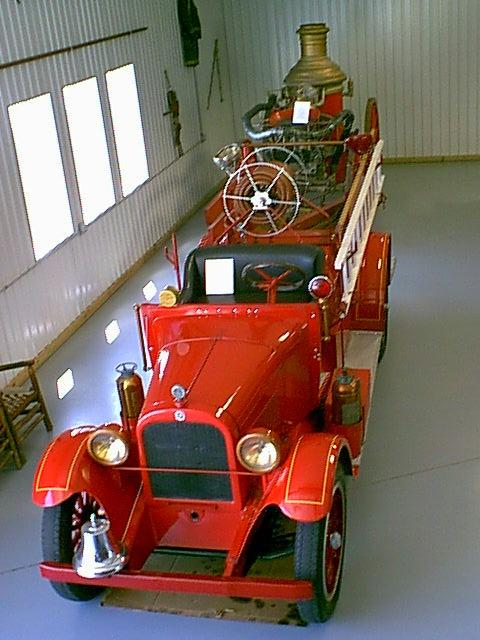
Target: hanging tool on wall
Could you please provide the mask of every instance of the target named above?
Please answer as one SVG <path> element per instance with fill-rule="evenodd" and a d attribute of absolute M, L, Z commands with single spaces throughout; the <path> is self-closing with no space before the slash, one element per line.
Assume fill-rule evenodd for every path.
<path fill-rule="evenodd" d="M 172 128 L 173 142 L 179 157 L 183 155 L 183 150 L 180 137 L 182 125 L 181 125 L 179 117 L 180 107 L 176 92 L 172 89 L 166 68 L 164 71 L 167 87 L 167 98 L 168 110 L 162 114 L 165 116 L 169 114 Z"/>
<path fill-rule="evenodd" d="M 218 39 L 215 39 L 212 60 L 212 64 L 210 78 L 209 90 L 207 100 L 207 110 L 209 110 L 211 101 L 215 71 L 218 79 L 219 90 L 220 96 L 220 102 L 223 102 L 223 94 L 221 76 L 219 58 L 219 54 Z"/>
<path fill-rule="evenodd" d="M 177 10 L 179 22 L 184 65 L 188 67 L 193 67 L 198 65 L 199 61 L 199 50 L 198 41 L 201 37 L 201 25 L 197 8 L 192 0 L 177 0 Z"/>

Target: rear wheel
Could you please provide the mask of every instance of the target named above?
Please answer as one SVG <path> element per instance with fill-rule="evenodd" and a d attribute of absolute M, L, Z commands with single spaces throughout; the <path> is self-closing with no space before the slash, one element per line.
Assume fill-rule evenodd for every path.
<path fill-rule="evenodd" d="M 104 510 L 92 496 L 86 492 L 82 492 L 73 495 L 64 502 L 53 507 L 43 509 L 42 530 L 42 545 L 44 562 L 57 562 L 71 564 L 74 552 L 80 542 L 82 525 L 89 519 L 92 513 L 104 516 Z M 92 599 L 103 591 L 102 587 L 90 586 L 55 582 L 51 582 L 53 589 L 62 597 L 70 600 L 81 601 Z"/>
<path fill-rule="evenodd" d="M 388 337 L 388 326 L 389 312 L 388 303 L 386 303 L 385 312 L 385 320 L 384 327 L 379 350 L 378 362 L 381 362 L 384 356 L 387 347 Z"/>
<path fill-rule="evenodd" d="M 346 491 L 344 470 L 339 463 L 336 473 L 332 497 L 332 505 L 330 511 L 326 517 L 320 521 L 312 523 L 298 523 L 295 542 L 295 574 L 297 579 L 312 581 L 314 594 L 311 600 L 298 601 L 297 606 L 301 617 L 307 623 L 324 622 L 330 618 L 334 611 L 339 596 L 342 574 L 346 529 Z"/>
<path fill-rule="evenodd" d="M 381 362 L 384 356 L 387 347 L 388 337 L 389 308 L 389 287 L 391 282 L 392 272 L 391 274 L 392 266 L 392 260 L 391 255 L 389 250 L 388 261 L 388 270 L 387 281 L 385 291 L 384 304 L 385 306 L 384 327 L 380 347 L 378 359 L 378 362 Z"/>

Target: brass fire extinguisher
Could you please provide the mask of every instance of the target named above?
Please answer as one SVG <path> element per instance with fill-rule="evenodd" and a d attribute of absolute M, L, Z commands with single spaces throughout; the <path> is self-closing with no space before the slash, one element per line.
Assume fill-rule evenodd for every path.
<path fill-rule="evenodd" d="M 118 393 L 120 399 L 121 409 L 121 417 L 124 419 L 137 419 L 141 411 L 144 401 L 144 393 L 142 379 L 135 371 L 137 367 L 136 363 L 130 362 L 120 363 L 115 370 L 120 374 L 116 381 Z"/>
<path fill-rule="evenodd" d="M 333 416 L 333 421 L 338 424 L 347 425 L 357 424 L 361 419 L 362 415 L 360 388 L 360 379 L 349 374 L 346 369 L 335 379 L 333 386 L 333 404 L 332 408 Z"/>

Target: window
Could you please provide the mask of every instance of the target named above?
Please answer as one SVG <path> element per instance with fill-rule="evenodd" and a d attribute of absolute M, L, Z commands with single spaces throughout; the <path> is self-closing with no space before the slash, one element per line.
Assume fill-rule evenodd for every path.
<path fill-rule="evenodd" d="M 144 296 L 147 301 L 151 301 L 157 293 L 157 288 L 153 282 L 154 281 L 149 281 L 143 288 L 143 292 Z"/>
<path fill-rule="evenodd" d="M 73 373 L 71 369 L 67 369 L 57 380 L 57 394 L 59 399 L 63 399 L 74 387 L 74 380 Z"/>
<path fill-rule="evenodd" d="M 51 94 L 47 93 L 9 105 L 8 112 L 16 153 L 35 259 L 39 260 L 74 233 L 78 219 L 73 220 L 69 197 L 75 196 L 68 189 L 63 163 Z M 115 203 L 115 190 L 97 77 L 91 77 L 63 87 L 62 92 L 72 151 L 83 222 L 88 225 Z M 129 64 L 107 72 L 105 77 L 118 162 L 122 195 L 127 196 L 148 179 L 149 175 L 134 65 Z"/>
<path fill-rule="evenodd" d="M 106 340 L 108 344 L 112 344 L 116 340 L 120 334 L 120 329 L 118 321 L 114 319 L 105 327 L 104 331 Z"/>
<path fill-rule="evenodd" d="M 80 82 L 65 86 L 63 90 L 63 94 L 73 154 L 81 203 L 83 220 L 88 225 L 107 209 L 115 203 L 115 197 L 103 118 L 98 87 L 97 78 L 90 78 Z"/>
<path fill-rule="evenodd" d="M 16 152 L 35 258 L 39 260 L 55 247 L 72 234 L 74 230 L 53 110 L 51 95 L 47 93 L 9 106 L 8 111 Z"/>
<path fill-rule="evenodd" d="M 122 190 L 124 197 L 149 178 L 144 138 L 135 73 L 133 63 L 110 71 L 106 73 L 106 80 L 119 166 Z"/>

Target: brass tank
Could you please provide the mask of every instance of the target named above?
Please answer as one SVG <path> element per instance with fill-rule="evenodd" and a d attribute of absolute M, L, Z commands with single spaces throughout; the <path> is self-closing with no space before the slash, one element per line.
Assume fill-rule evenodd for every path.
<path fill-rule="evenodd" d="M 130 362 L 126 362 L 116 366 L 116 371 L 120 374 L 116 381 L 118 393 L 120 399 L 121 409 L 121 417 L 125 419 L 137 419 L 141 411 L 144 401 L 144 393 L 142 379 L 135 371 L 137 364 Z"/>
<path fill-rule="evenodd" d="M 301 58 L 290 70 L 284 80 L 284 84 L 289 88 L 293 88 L 304 85 L 310 85 L 314 87 L 321 86 L 327 95 L 333 93 L 342 92 L 344 83 L 347 77 L 340 67 L 327 56 L 327 34 L 329 30 L 325 23 L 302 24 L 297 31 L 300 38 Z"/>
<path fill-rule="evenodd" d="M 351 375 L 345 370 L 336 378 L 333 384 L 333 391 L 332 418 L 335 423 L 345 425 L 350 425 L 358 423 L 361 419 L 362 415 L 360 391 L 360 379 Z"/>

